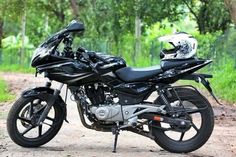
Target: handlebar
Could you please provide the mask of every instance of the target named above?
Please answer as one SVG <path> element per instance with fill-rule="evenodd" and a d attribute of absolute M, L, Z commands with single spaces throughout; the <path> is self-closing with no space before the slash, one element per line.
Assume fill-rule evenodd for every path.
<path fill-rule="evenodd" d="M 99 64 L 99 62 L 95 63 L 92 62 L 91 58 L 95 58 L 103 62 L 104 63 L 109 64 L 110 62 L 108 61 L 96 54 L 96 52 L 89 51 L 81 47 L 80 46 L 77 50 L 89 64 L 89 65 L 94 72 L 97 73 L 98 73 L 97 68 L 96 68 Z"/>
<path fill-rule="evenodd" d="M 107 64 L 111 63 L 110 62 L 101 57 L 96 54 L 96 52 L 86 50 L 85 48 L 81 47 L 79 47 L 78 50 L 80 53 L 81 51 L 84 58 L 85 56 L 85 59 L 89 59 L 91 56 L 91 58 L 95 58 Z"/>
<path fill-rule="evenodd" d="M 110 62 L 99 56 L 94 52 L 89 52 L 89 54 L 90 56 L 95 58 L 107 64 L 111 63 Z"/>

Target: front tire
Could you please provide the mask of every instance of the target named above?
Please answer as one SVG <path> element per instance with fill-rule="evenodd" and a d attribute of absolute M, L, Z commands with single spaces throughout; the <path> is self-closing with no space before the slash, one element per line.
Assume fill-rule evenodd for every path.
<path fill-rule="evenodd" d="M 44 108 L 49 100 L 51 96 L 50 94 L 45 94 L 44 96 L 39 98 L 35 97 L 28 97 L 26 98 L 22 97 L 17 100 L 13 105 L 8 115 L 7 122 L 7 130 L 10 137 L 15 143 L 21 146 L 26 147 L 38 147 L 50 141 L 58 132 L 63 124 L 64 116 L 63 110 L 59 101 L 56 101 L 52 107 L 47 117 L 43 122 L 43 124 L 37 126 L 35 123 L 38 119 Z"/>
<path fill-rule="evenodd" d="M 196 127 L 195 123 L 191 126 L 197 132 L 195 136 L 189 139 L 185 140 L 183 140 L 183 135 L 186 133 L 184 131 L 179 134 L 181 134 L 179 139 L 174 139 L 170 138 L 166 132 L 156 127 L 149 126 L 152 133 L 155 138 L 155 142 L 161 147 L 166 150 L 170 152 L 177 153 L 187 153 L 195 150 L 199 148 L 206 143 L 210 136 L 211 136 L 214 126 L 214 116 L 212 108 L 209 102 L 201 94 L 194 90 L 189 88 L 177 88 L 176 91 L 182 102 L 189 102 L 196 106 L 199 110 L 199 108 L 207 107 L 203 110 L 201 110 L 198 114 L 200 113 L 201 117 L 201 123 L 200 127 Z M 153 126 L 163 127 L 162 126 L 159 122 L 153 122 Z M 179 99 L 175 98 L 170 98 L 171 102 L 177 101 Z"/>

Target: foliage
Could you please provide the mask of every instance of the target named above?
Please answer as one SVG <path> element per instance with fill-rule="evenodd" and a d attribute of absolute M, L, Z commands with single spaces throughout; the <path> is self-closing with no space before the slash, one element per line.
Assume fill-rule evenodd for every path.
<path fill-rule="evenodd" d="M 4 102 L 10 100 L 11 100 L 15 97 L 14 96 L 8 93 L 8 90 L 6 82 L 4 80 L 0 79 L 0 102 Z"/>
<path fill-rule="evenodd" d="M 217 61 L 221 61 L 223 65 L 224 64 L 228 63 L 227 60 L 222 60 L 226 57 L 223 56 L 228 56 L 230 58 L 234 61 L 234 65 L 236 68 L 236 52 L 235 54 L 236 46 L 235 42 L 236 40 L 236 30 L 235 28 L 231 28 L 227 30 L 222 36 L 218 37 L 216 41 L 215 42 L 215 53 L 214 57 Z"/>
<path fill-rule="evenodd" d="M 213 32 L 220 30 L 226 30 L 231 22 L 230 16 L 229 12 L 224 3 L 224 1 L 220 0 L 182 0 L 182 2 L 188 9 L 192 16 L 195 20 L 198 26 L 198 29 L 201 34 L 205 34 L 208 32 L 212 33 Z"/>
<path fill-rule="evenodd" d="M 204 58 L 203 57 L 207 58 L 211 58 L 213 59 L 215 51 L 214 50 L 215 46 L 215 42 L 217 39 L 222 33 L 222 32 L 218 31 L 220 32 L 210 33 L 204 34 L 204 35 L 197 32 L 193 33 L 193 36 L 197 39 L 198 43 L 198 49 L 197 51 L 198 57 Z"/>
<path fill-rule="evenodd" d="M 224 0 L 225 4 L 229 11 L 231 18 L 231 19 L 234 24 L 236 24 L 236 1 L 234 0 Z"/>
<path fill-rule="evenodd" d="M 211 79 L 213 90 L 214 88 L 214 91 L 220 98 L 225 99 L 232 102 L 236 102 L 236 94 L 235 90 L 236 86 L 236 70 L 234 66 L 234 62 L 233 60 L 228 58 L 227 60 L 227 64 L 220 64 L 219 68 L 216 69 L 218 70 L 213 71 L 213 75 L 214 75 L 213 79 Z"/>
<path fill-rule="evenodd" d="M 15 65 L 20 64 L 20 60 L 17 60 L 17 59 L 21 58 L 16 56 L 20 56 L 20 52 L 19 51 L 21 47 L 21 36 L 19 35 L 15 36 L 9 36 L 3 39 L 2 42 L 2 46 L 4 51 L 1 54 L 0 63 L 4 65 Z M 29 41 L 29 39 L 26 35 L 25 40 L 25 57 L 23 62 L 26 63 L 23 65 L 29 65 L 29 62 L 31 58 L 32 52 L 34 48 L 34 47 Z"/>
<path fill-rule="evenodd" d="M 80 46 L 93 50 L 124 57 L 129 65 L 142 67 L 151 65 L 155 65 L 159 63 L 159 53 L 165 43 L 158 42 L 157 37 L 180 31 L 191 33 L 198 39 L 198 56 L 204 58 L 210 58 L 215 61 L 207 70 L 214 73 L 215 77 L 212 82 L 218 95 L 234 101 L 234 95 L 226 95 L 231 92 L 220 92 L 222 87 L 226 91 L 231 89 L 227 84 L 234 86 L 236 84 L 233 80 L 234 75 L 232 74 L 227 77 L 228 73 L 234 73 L 234 69 L 236 61 L 235 49 L 236 33 L 234 29 L 227 30 L 231 22 L 229 13 L 222 0 L 128 0 L 57 0 L 53 1 L 41 0 L 2 0 L 0 3 L 0 71 L 34 72 L 34 69 L 30 68 L 29 64 L 34 47 L 38 45 L 51 34 L 61 29 L 74 18 L 78 19 L 84 23 L 86 30 L 82 38 L 75 38 L 74 43 L 74 49 Z M 140 28 L 141 32 L 141 36 L 136 36 L 136 18 L 141 20 Z M 140 51 L 136 51 L 136 45 L 139 41 Z M 224 67 L 225 72 L 218 70 L 219 66 Z M 22 41 L 24 33 L 24 43 Z M 223 72 L 226 77 L 222 77 Z M 221 77 L 218 81 L 216 77 Z M 25 17 L 26 23 L 23 22 Z"/>
<path fill-rule="evenodd" d="M 208 33 L 204 35 L 197 33 L 196 32 L 195 36 L 198 40 L 199 45 L 198 52 L 198 56 L 204 58 L 212 59 L 213 63 L 209 66 L 207 67 L 202 70 L 203 73 L 209 73 L 213 75 L 213 78 L 209 80 L 213 89 L 213 90 L 219 98 L 227 100 L 232 102 L 236 102 L 236 94 L 234 91 L 236 84 L 235 77 L 236 79 L 236 52 L 235 54 L 236 46 L 235 44 L 236 38 L 235 39 L 236 32 L 235 28 L 231 28 L 224 33 L 220 32 L 212 33 Z"/>

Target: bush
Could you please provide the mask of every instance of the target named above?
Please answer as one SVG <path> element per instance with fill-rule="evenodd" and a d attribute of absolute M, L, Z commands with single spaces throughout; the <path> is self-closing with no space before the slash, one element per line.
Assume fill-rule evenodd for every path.
<path fill-rule="evenodd" d="M 3 48 L 1 49 L 0 50 L 0 70 L 7 71 L 23 71 L 23 72 L 27 71 L 31 71 L 29 64 L 30 64 L 31 56 L 34 49 L 34 47 L 29 41 L 28 37 L 25 37 L 25 49 L 23 58 L 20 57 L 20 52 L 22 45 L 21 36 L 19 35 L 17 36 L 9 36 L 5 38 L 2 40 L 2 44 Z"/>
<path fill-rule="evenodd" d="M 216 94 L 221 98 L 232 102 L 236 102 L 236 91 L 235 93 L 236 85 L 236 70 L 234 67 L 234 61 L 231 59 L 227 59 L 227 64 L 221 64 L 221 66 L 218 66 L 217 70 L 213 71 L 213 79 L 211 79 L 212 86 Z"/>
<path fill-rule="evenodd" d="M 211 84 L 213 89 L 217 96 L 225 100 L 231 101 L 232 102 L 236 102 L 236 94 L 235 90 L 236 86 L 236 71 L 235 67 L 236 59 L 236 43 L 235 45 L 236 37 L 236 31 L 234 28 L 230 28 L 229 30 L 223 33 L 222 32 L 218 32 L 209 34 L 209 33 L 204 35 L 196 34 L 195 35 L 195 36 L 198 40 L 199 45 L 198 50 L 198 56 L 205 58 L 212 59 L 213 63 L 207 68 L 203 69 L 203 72 L 205 72 L 213 74 L 213 79 L 210 79 Z"/>

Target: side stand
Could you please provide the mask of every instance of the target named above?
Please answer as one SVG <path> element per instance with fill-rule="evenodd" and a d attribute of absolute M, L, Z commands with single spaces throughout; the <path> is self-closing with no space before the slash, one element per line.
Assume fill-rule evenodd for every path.
<path fill-rule="evenodd" d="M 112 131 L 113 135 L 115 135 L 113 148 L 112 152 L 115 153 L 116 153 L 117 142 L 119 133 L 120 130 L 117 128 L 113 128 Z"/>

